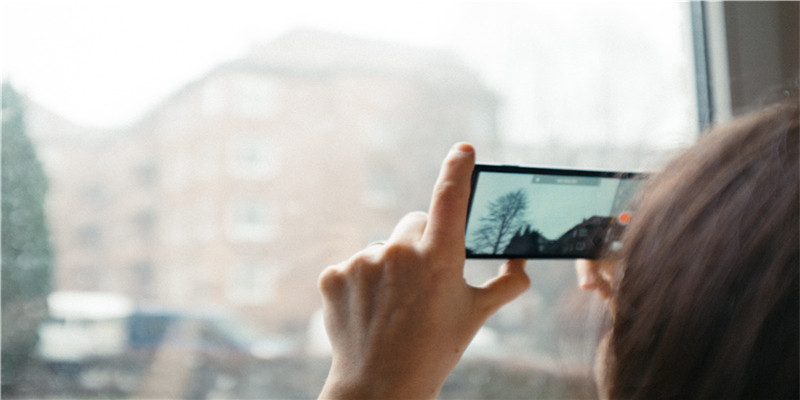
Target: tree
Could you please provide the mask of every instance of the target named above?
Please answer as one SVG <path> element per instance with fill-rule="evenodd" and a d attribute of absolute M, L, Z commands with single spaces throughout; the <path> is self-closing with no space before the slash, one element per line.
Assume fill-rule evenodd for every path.
<path fill-rule="evenodd" d="M 483 223 L 473 236 L 473 250 L 478 253 L 487 251 L 492 254 L 498 254 L 502 248 L 506 245 L 510 239 L 524 224 L 524 215 L 528 205 L 528 198 L 525 192 L 521 189 L 509 192 L 501 196 L 496 200 L 488 204 L 489 215 L 479 219 Z"/>
<path fill-rule="evenodd" d="M 24 111 L 21 97 L 7 82 L 2 87 L 2 235 L 2 395 L 10 394 L 21 370 L 31 355 L 37 343 L 37 327 L 46 314 L 46 296 L 51 292 L 51 277 L 53 260 L 44 208 L 47 185 L 46 176 L 36 156 L 32 142 L 26 134 Z"/>

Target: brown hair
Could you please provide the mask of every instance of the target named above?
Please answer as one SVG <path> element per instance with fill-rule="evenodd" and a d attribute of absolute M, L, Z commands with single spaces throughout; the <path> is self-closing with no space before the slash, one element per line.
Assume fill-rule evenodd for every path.
<path fill-rule="evenodd" d="M 729 398 L 799 398 L 798 343 L 800 244 L 798 137 L 798 102 L 769 107 L 709 133 L 650 182 L 635 219 L 626 233 L 612 304 L 614 321 L 607 351 L 605 383 L 611 398 L 676 399 Z"/>

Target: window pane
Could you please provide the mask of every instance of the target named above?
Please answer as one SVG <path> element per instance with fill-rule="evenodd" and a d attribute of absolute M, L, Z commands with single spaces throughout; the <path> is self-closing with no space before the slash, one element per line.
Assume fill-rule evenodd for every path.
<path fill-rule="evenodd" d="M 39 333 L 39 343 L 28 362 L 3 367 L 4 397 L 148 398 L 313 398 L 318 394 L 330 363 L 330 350 L 322 323 L 316 277 L 325 266 L 344 260 L 371 241 L 387 238 L 397 220 L 409 211 L 425 210 L 441 160 L 455 141 L 475 143 L 479 162 L 604 169 L 651 170 L 698 135 L 688 8 L 685 3 L 608 3 L 436 2 L 421 4 L 270 2 L 117 2 L 85 1 L 32 3 L 11 1 L 4 9 L 2 39 L 9 72 L 22 99 L 17 107 L 4 99 L 11 87 L 4 86 L 3 238 L 25 239 L 5 223 L 23 217 L 21 204 L 40 205 L 48 229 L 29 234 L 49 242 L 7 262 L 4 246 L 3 281 L 18 282 L 29 291 L 3 291 L 4 329 L 4 358 L 8 343 Z M 533 261 L 528 266 L 534 285 L 524 296 L 500 310 L 479 333 L 441 392 L 441 398 L 595 398 L 591 369 L 595 345 L 607 323 L 602 304 L 578 290 L 570 261 Z M 4 172 L 13 166 L 31 171 L 38 165 L 48 184 L 36 200 L 18 200 Z M 13 113 L 24 115 L 26 123 L 17 127 L 32 140 L 38 158 L 7 158 L 6 129 Z M 466 280 L 478 285 L 495 273 L 497 262 L 468 261 Z M 99 312 L 116 300 L 127 305 L 110 314 Z M 38 260 L 52 268 L 28 268 Z"/>

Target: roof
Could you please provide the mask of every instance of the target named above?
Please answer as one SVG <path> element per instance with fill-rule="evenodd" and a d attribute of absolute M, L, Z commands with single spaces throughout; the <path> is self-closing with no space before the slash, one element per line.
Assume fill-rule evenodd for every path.
<path fill-rule="evenodd" d="M 440 49 L 411 46 L 397 43 L 311 29 L 301 29 L 292 31 L 269 42 L 253 46 L 249 53 L 240 58 L 222 64 L 195 80 L 187 84 L 157 104 L 139 120 L 139 124 L 147 123 L 167 104 L 221 72 L 241 70 L 264 73 L 293 75 L 312 74 L 317 77 L 328 74 L 349 73 L 397 77 L 403 79 L 430 83 L 438 87 L 466 89 L 485 88 L 476 73 L 470 69 L 453 53 Z"/>
<path fill-rule="evenodd" d="M 406 76 L 439 81 L 467 81 L 474 84 L 478 77 L 453 53 L 440 49 L 411 46 L 392 42 L 370 39 L 349 35 L 309 29 L 300 29 L 288 33 L 270 42 L 254 46 L 243 58 L 231 62 L 226 66 L 255 66 L 280 71 L 329 72 L 356 71 Z"/>

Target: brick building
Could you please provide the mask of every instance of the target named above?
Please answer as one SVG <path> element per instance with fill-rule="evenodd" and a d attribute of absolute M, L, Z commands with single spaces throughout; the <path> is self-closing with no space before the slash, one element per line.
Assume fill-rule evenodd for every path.
<path fill-rule="evenodd" d="M 134 125 L 115 131 L 95 131 L 73 125 L 32 104 L 28 128 L 37 142 L 52 184 L 48 205 L 57 260 L 56 287 L 63 290 L 109 290 L 127 294 L 139 302 L 190 308 L 223 307 L 274 331 L 300 332 L 320 303 L 315 278 L 325 266 L 342 260 L 370 241 L 387 237 L 397 219 L 408 211 L 425 209 L 440 161 L 452 143 L 465 139 L 477 144 L 485 155 L 497 148 L 495 125 L 497 100 L 459 60 L 448 53 L 313 31 L 295 31 L 253 50 L 250 54 L 221 65 L 164 100 Z"/>

